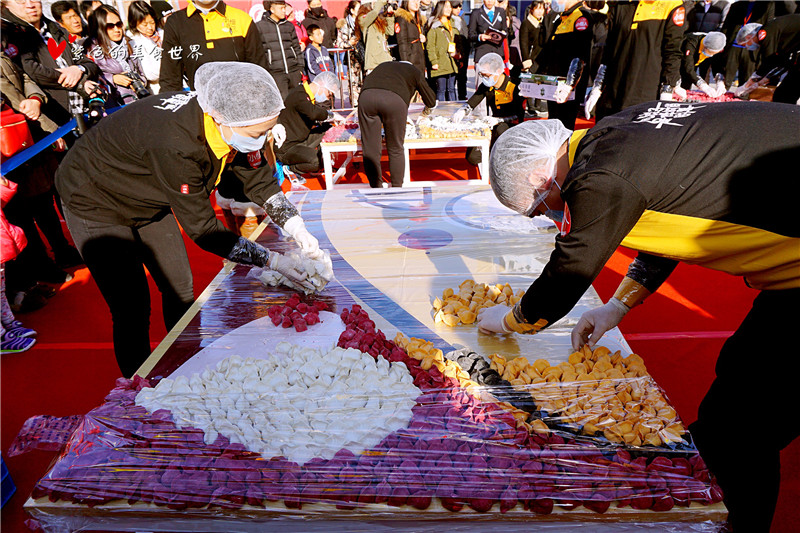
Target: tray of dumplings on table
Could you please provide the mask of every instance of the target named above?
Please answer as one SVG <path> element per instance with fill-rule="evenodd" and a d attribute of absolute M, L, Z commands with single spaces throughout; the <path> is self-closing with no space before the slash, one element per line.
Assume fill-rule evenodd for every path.
<path fill-rule="evenodd" d="M 367 229 L 380 222 L 338 209 L 354 195 L 344 191 L 306 193 L 301 202 L 320 204 L 320 218 L 329 204 L 340 225 L 303 214 L 310 228 L 330 250 L 335 275 L 319 293 L 302 294 L 290 287 L 268 285 L 247 267 L 229 264 L 208 287 L 191 311 L 132 380 L 120 378 L 101 405 L 86 414 L 45 476 L 37 483 L 25 509 L 47 530 L 261 531 L 301 526 L 310 530 L 370 530 L 389 525 L 417 530 L 440 528 L 442 520 L 462 529 L 484 530 L 499 521 L 504 529 L 557 530 L 563 522 L 592 531 L 664 530 L 677 531 L 716 531 L 726 516 L 718 485 L 695 448 L 685 425 L 648 372 L 643 358 L 617 347 L 572 352 L 559 363 L 544 352 L 521 355 L 493 348 L 517 341 L 499 338 L 494 345 L 459 346 L 447 341 L 454 333 L 474 335 L 476 315 L 483 308 L 517 303 L 526 285 L 484 282 L 464 272 L 449 287 L 413 297 L 427 318 L 415 323 L 410 303 L 405 311 L 376 291 L 378 280 L 366 281 L 333 232 L 357 223 Z M 258 240 L 274 249 L 286 251 L 293 245 L 280 241 L 275 230 L 263 224 Z M 444 225 L 433 214 L 424 224 Z"/>

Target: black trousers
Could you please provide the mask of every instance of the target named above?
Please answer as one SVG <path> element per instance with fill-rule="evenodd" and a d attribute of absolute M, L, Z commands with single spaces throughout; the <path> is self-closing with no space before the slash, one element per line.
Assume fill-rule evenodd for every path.
<path fill-rule="evenodd" d="M 110 310 L 113 324 L 113 337 L 115 356 L 123 376 L 131 377 L 151 353 L 149 331 L 151 309 L 149 288 L 144 267 L 149 271 L 162 295 L 163 317 L 167 330 L 171 330 L 191 305 L 194 299 L 191 269 L 181 233 L 173 214 L 167 211 L 160 219 L 138 228 L 92 221 L 81 218 L 65 208 L 66 221 L 74 241 Z"/>
<path fill-rule="evenodd" d="M 301 69 L 287 74 L 283 72 L 273 73 L 275 72 L 270 72 L 280 92 L 282 99 L 285 100 L 290 90 L 301 83 L 303 73 Z"/>
<path fill-rule="evenodd" d="M 321 151 L 319 147 L 325 132 L 329 127 L 325 127 L 322 131 L 312 131 L 304 142 L 294 144 L 285 149 L 276 150 L 276 157 L 282 164 L 290 166 L 291 170 L 297 172 L 315 172 L 321 169 L 323 165 Z"/>
<path fill-rule="evenodd" d="M 372 88 L 361 92 L 359 101 L 358 114 L 359 126 L 361 131 L 364 168 L 371 187 L 381 187 L 381 126 L 384 131 L 389 162 L 390 178 L 393 187 L 402 187 L 405 171 L 404 148 L 405 129 L 408 115 L 408 106 L 400 96 L 389 90 Z"/>
<path fill-rule="evenodd" d="M 726 56 L 725 75 L 725 80 L 726 88 L 730 88 L 735 78 L 738 78 L 738 85 L 742 87 L 756 69 L 756 63 L 751 52 L 745 48 L 737 47 L 734 46 L 729 48 Z"/>
<path fill-rule="evenodd" d="M 514 125 L 506 122 L 500 122 L 493 127 L 490 140 L 490 150 L 500 135 L 513 126 Z M 480 147 L 468 147 L 466 153 L 466 158 L 469 163 L 476 166 L 482 161 L 482 153 Z"/>
<path fill-rule="evenodd" d="M 794 330 L 797 326 L 797 305 L 800 300 L 800 289 L 761 291 L 756 298 L 750 311 L 738 329 L 724 344 L 716 365 L 716 377 L 698 409 L 698 420 L 689 427 L 697 447 L 723 490 L 725 503 L 730 512 L 729 519 L 734 532 L 756 533 L 769 531 L 777 500 L 780 480 L 780 451 L 800 434 L 800 418 L 797 413 L 796 377 L 800 371 L 800 358 L 797 353 Z M 761 368 L 771 368 L 767 375 L 762 372 Z"/>

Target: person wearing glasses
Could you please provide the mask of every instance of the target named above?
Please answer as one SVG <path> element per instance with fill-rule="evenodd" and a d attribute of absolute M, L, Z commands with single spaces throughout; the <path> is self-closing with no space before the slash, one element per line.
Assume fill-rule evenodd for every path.
<path fill-rule="evenodd" d="M 479 85 L 475 92 L 466 103 L 454 113 L 453 120 L 457 123 L 470 113 L 485 99 L 492 116 L 501 120 L 493 127 L 490 143 L 490 149 L 500 135 L 514 125 L 524 121 L 526 98 L 519 94 L 519 89 L 521 66 L 514 67 L 509 74 L 505 74 L 505 64 L 502 57 L 495 53 L 488 53 L 480 58 L 475 68 Z M 468 162 L 477 166 L 481 160 L 481 151 L 479 147 L 468 148 L 466 156 Z"/>
<path fill-rule="evenodd" d="M 576 351 L 587 345 L 591 348 L 631 310 L 660 288 L 681 261 L 743 277 L 748 286 L 760 291 L 738 330 L 725 343 L 716 362 L 716 377 L 699 407 L 697 421 L 688 427 L 694 443 L 721 486 L 733 531 L 768 532 L 777 500 L 780 477 L 780 451 L 800 434 L 796 406 L 796 378 L 800 363 L 795 347 L 796 311 L 800 295 L 800 226 L 795 209 L 800 186 L 796 173 L 786 171 L 800 158 L 800 108 L 794 105 L 768 102 L 698 104 L 654 101 L 633 106 L 599 121 L 591 130 L 570 131 L 559 120 L 529 121 L 510 129 L 499 138 L 490 156 L 490 183 L 499 202 L 528 217 L 545 215 L 561 225 L 549 262 L 515 307 L 498 306 L 482 310 L 476 322 L 483 333 L 536 333 L 560 320 L 574 307 L 620 244 L 638 252 L 613 297 L 604 305 L 584 313 L 572 332 L 572 346 Z M 758 434 L 756 454 L 744 454 L 730 443 L 742 420 L 757 421 L 765 430 Z M 753 374 L 753 357 L 766 357 L 776 370 L 765 381 Z M 769 176 L 769 190 L 779 193 L 762 196 L 759 176 Z M 769 395 L 760 401 L 749 400 L 750 393 L 768 387 Z M 757 138 L 740 132 L 758 130 Z"/>
<path fill-rule="evenodd" d="M 147 80 L 139 58 L 133 56 L 134 47 L 132 41 L 125 35 L 123 23 L 116 9 L 107 5 L 103 5 L 93 10 L 89 18 L 89 38 L 87 42 L 87 55 L 97 63 L 110 87 L 112 87 L 115 99 L 120 104 L 127 104 L 141 97 L 149 96 L 150 92 L 146 87 Z"/>

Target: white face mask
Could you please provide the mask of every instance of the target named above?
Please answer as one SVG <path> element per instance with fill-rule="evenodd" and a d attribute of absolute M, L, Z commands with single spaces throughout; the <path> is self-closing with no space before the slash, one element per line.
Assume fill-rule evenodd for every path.
<path fill-rule="evenodd" d="M 550 5 L 551 11 L 558 13 L 563 13 L 566 9 L 566 1 L 562 0 L 552 0 Z"/>
<path fill-rule="evenodd" d="M 490 87 L 494 87 L 497 83 L 500 75 L 487 76 L 481 73 L 479 76 L 481 81 L 485 86 Z"/>
<path fill-rule="evenodd" d="M 328 100 L 328 96 L 326 92 L 322 91 L 318 93 L 315 93 L 315 102 L 318 103 L 323 103 L 327 101 Z"/>
<path fill-rule="evenodd" d="M 257 151 L 264 147 L 268 133 L 266 133 L 258 138 L 254 138 L 242 135 L 239 134 L 230 127 L 231 133 L 231 139 L 229 140 L 225 139 L 225 136 L 220 126 L 220 132 L 223 136 L 223 140 L 231 147 L 242 153 L 248 153 Z"/>

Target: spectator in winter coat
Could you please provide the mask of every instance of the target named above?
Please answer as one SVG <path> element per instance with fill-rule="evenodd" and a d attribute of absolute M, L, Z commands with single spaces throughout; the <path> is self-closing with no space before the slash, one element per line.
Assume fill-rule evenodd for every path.
<path fill-rule="evenodd" d="M 77 3 L 73 1 L 61 0 L 51 5 L 51 14 L 54 20 L 66 30 L 70 35 L 74 35 L 78 38 L 86 37 L 85 28 L 81 19 Z"/>
<path fill-rule="evenodd" d="M 458 31 L 457 40 L 457 47 L 462 57 L 456 76 L 456 85 L 458 100 L 465 100 L 467 97 L 467 89 L 468 67 L 470 52 L 469 34 L 468 25 L 460 15 L 462 8 L 462 0 L 451 0 L 451 4 L 453 12 L 451 19 L 454 28 Z"/>
<path fill-rule="evenodd" d="M 335 72 L 335 67 L 326 47 L 322 46 L 324 38 L 324 30 L 315 25 L 310 25 L 307 29 L 309 36 L 309 43 L 305 51 L 305 59 L 307 76 L 311 82 L 318 74 L 325 71 Z"/>
<path fill-rule="evenodd" d="M 337 21 L 337 17 L 330 17 L 325 9 L 323 8 L 321 0 L 308 0 L 308 8 L 305 14 L 302 24 L 308 32 L 309 26 L 313 24 L 323 29 L 325 37 L 322 45 L 328 48 L 333 48 L 337 33 L 336 25 Z"/>
<path fill-rule="evenodd" d="M 525 19 L 521 22 L 519 40 L 522 65 L 523 69 L 529 69 L 543 48 L 546 41 L 546 33 L 543 21 L 545 13 L 545 2 L 540 0 L 531 3 L 526 11 Z"/>
<path fill-rule="evenodd" d="M 395 36 L 397 43 L 397 58 L 402 61 L 408 61 L 424 73 L 426 68 L 425 56 L 426 38 L 424 30 L 426 19 L 419 12 L 420 0 L 403 0 L 401 7 L 395 13 Z"/>
<path fill-rule="evenodd" d="M 5 50 L 6 54 L 18 64 L 22 65 L 23 69 L 38 86 L 47 93 L 48 99 L 42 110 L 49 117 L 58 124 L 64 124 L 70 119 L 73 111 L 84 111 L 84 98 L 78 94 L 77 90 L 92 92 L 95 86 L 92 80 L 97 80 L 100 73 L 99 67 L 92 61 L 82 55 L 82 48 L 76 48 L 70 43 L 68 32 L 56 23 L 43 17 L 41 3 L 33 2 L 22 4 L 15 2 L 4 2 L 0 11 L 4 23 L 3 34 L 10 44 Z M 51 55 L 47 43 L 52 40 L 55 46 L 64 46 L 63 51 L 55 58 Z"/>
<path fill-rule="evenodd" d="M 504 43 L 508 37 L 509 30 L 505 10 L 495 6 L 496 0 L 483 0 L 483 6 L 472 10 L 469 21 L 469 39 L 475 50 L 473 59 L 476 65 L 482 56 L 488 53 L 495 53 L 505 58 Z"/>
<path fill-rule="evenodd" d="M 730 7 L 730 3 L 725 0 L 702 0 L 694 2 L 694 6 L 687 13 L 687 33 L 692 32 L 699 32 L 706 33 L 719 30 L 722 26 L 724 20 Z"/>
<path fill-rule="evenodd" d="M 103 78 L 112 89 L 115 97 L 120 104 L 127 104 L 139 98 L 144 92 L 136 87 L 142 87 L 147 83 L 145 75 L 139 60 L 133 57 L 133 46 L 131 40 L 125 36 L 123 29 L 123 23 L 116 9 L 107 5 L 103 5 L 93 11 L 89 19 L 89 39 L 87 43 L 87 54 L 101 69 Z"/>
<path fill-rule="evenodd" d="M 373 2 L 371 10 L 358 17 L 358 31 L 359 39 L 365 41 L 366 45 L 365 63 L 364 67 L 367 74 L 379 64 L 393 60 L 388 48 L 387 36 L 394 36 L 394 4 L 387 4 L 386 0 L 378 0 Z M 362 12 L 366 8 L 362 6 Z"/>
<path fill-rule="evenodd" d="M 268 70 L 274 79 L 283 98 L 287 96 L 290 90 L 301 83 L 303 72 L 303 64 L 301 48 L 294 25 L 285 16 L 286 6 L 285 0 L 264 0 L 265 12 L 261 20 L 256 23 L 267 58 Z"/>
<path fill-rule="evenodd" d="M 509 27 L 513 36 L 509 43 L 509 62 L 514 66 L 521 66 L 522 63 L 519 36 L 521 26 L 521 22 L 517 15 L 516 7 L 510 5 L 507 12 Z"/>
<path fill-rule="evenodd" d="M 129 6 L 128 15 L 128 22 L 134 48 L 134 57 L 140 60 L 144 74 L 147 79 L 151 93 L 158 94 L 159 90 L 159 81 L 163 36 L 163 30 L 156 12 L 148 3 L 141 0 L 136 0 Z"/>
<path fill-rule="evenodd" d="M 287 4 L 286 13 L 286 19 L 291 22 L 295 29 L 300 45 L 301 51 L 304 51 L 308 40 L 308 34 L 305 28 L 301 23 L 297 21 L 295 12 L 290 4 Z"/>
<path fill-rule="evenodd" d="M 436 5 L 429 21 L 427 35 L 428 39 L 427 52 L 429 61 L 431 65 L 430 76 L 435 82 L 437 97 L 437 101 L 455 101 L 457 97 L 455 85 L 456 74 L 461 57 L 457 49 L 456 39 L 457 31 L 453 28 L 450 18 L 453 9 L 448 0 L 440 0 Z"/>

